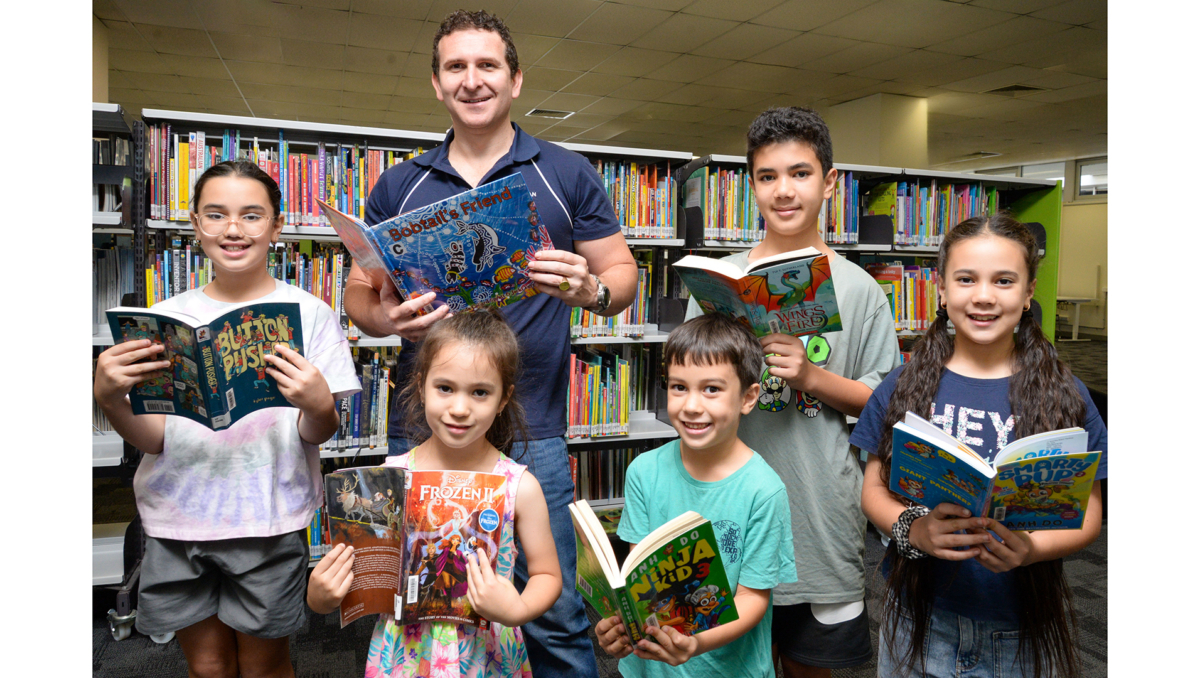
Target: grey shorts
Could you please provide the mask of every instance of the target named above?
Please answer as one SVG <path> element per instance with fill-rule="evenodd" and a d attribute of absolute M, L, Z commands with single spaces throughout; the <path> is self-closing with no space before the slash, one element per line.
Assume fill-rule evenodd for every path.
<path fill-rule="evenodd" d="M 873 653 L 866 607 L 855 618 L 830 624 L 823 623 L 814 616 L 810 602 L 794 605 L 773 605 L 772 636 L 780 654 L 798 663 L 810 666 L 828 668 L 843 668 L 861 665 L 870 661 Z"/>
<path fill-rule="evenodd" d="M 222 622 L 236 631 L 259 638 L 276 638 L 288 636 L 303 626 L 305 619 L 305 600 L 309 546 L 305 529 L 283 535 L 194 542 L 147 537 L 142 564 L 135 626 L 139 632 L 149 635 L 177 631 L 215 615 Z"/>

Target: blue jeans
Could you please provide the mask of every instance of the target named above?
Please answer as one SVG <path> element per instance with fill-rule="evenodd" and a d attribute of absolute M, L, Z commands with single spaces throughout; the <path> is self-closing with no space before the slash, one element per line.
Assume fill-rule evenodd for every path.
<path fill-rule="evenodd" d="M 540 484 L 548 506 L 551 528 L 562 572 L 563 590 L 555 604 L 542 616 L 522 626 L 528 654 L 535 678 L 599 678 L 594 652 L 588 632 L 590 626 L 581 596 L 575 588 L 576 556 L 573 524 L 567 507 L 573 501 L 574 487 L 571 480 L 565 436 L 530 441 L 526 444 L 517 443 L 510 456 L 518 463 L 525 465 Z M 519 548 L 514 570 L 514 583 L 518 590 L 523 590 L 528 579 L 527 565 L 523 549 Z M 411 442 L 402 438 L 389 438 L 389 456 L 404 454 L 411 448 Z"/>
<path fill-rule="evenodd" d="M 903 614 L 895 639 L 897 658 L 890 655 L 886 630 L 881 628 L 879 640 L 878 677 L 883 678 L 917 676 L 932 678 L 1006 678 L 1024 676 L 1018 653 L 1020 635 L 1015 622 L 977 621 L 934 607 L 926 637 L 924 651 L 925 663 L 923 672 L 919 657 L 913 672 L 906 672 L 900 661 L 911 642 L 912 619 Z M 1026 648 L 1024 668 L 1032 676 L 1032 659 L 1030 648 Z"/>

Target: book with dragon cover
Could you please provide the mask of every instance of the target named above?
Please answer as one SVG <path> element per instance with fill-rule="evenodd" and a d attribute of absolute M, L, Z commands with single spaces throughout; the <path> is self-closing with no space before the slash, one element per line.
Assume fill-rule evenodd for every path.
<path fill-rule="evenodd" d="M 371 227 L 323 202 L 319 205 L 360 268 L 389 276 L 404 300 L 435 292 L 436 299 L 424 312 L 446 305 L 454 312 L 480 307 L 501 307 L 539 292 L 527 272 L 536 251 L 555 249 L 522 175 L 516 173 L 441 201 L 392 218 Z"/>
<path fill-rule="evenodd" d="M 1087 451 L 1087 431 L 1077 427 L 1046 432 L 1022 438 L 1002 447 L 990 463 L 940 428 L 909 411 L 904 420 L 894 425 L 889 490 L 904 498 L 932 509 L 944 501 L 967 508 L 975 516 L 988 516 L 1014 530 L 1076 529 L 1082 526 L 1101 453 Z"/>
<path fill-rule="evenodd" d="M 464 623 L 486 628 L 489 622 L 475 612 L 467 599 L 467 559 L 481 549 L 487 553 L 489 566 L 495 572 L 503 533 L 512 530 L 512 525 L 504 519 L 506 508 L 506 477 L 500 474 L 458 471 L 409 470 L 407 475 L 408 483 L 405 516 L 405 560 L 402 570 L 402 599 L 397 599 L 395 615 L 401 625 L 437 620 Z"/>
<path fill-rule="evenodd" d="M 365 615 L 391 613 L 395 608 L 399 595 L 400 568 L 404 553 L 403 525 L 405 470 L 399 467 L 375 466 L 343 469 L 325 475 L 325 506 L 326 526 L 332 545 L 347 544 L 354 548 L 353 580 L 349 591 L 340 604 L 339 613 L 341 628 Z"/>
<path fill-rule="evenodd" d="M 624 624 L 631 641 L 635 643 L 644 637 L 654 639 L 644 631 L 646 626 L 672 627 L 684 635 L 692 635 L 739 619 L 733 597 L 735 590 L 728 580 L 711 523 L 693 511 L 688 511 L 660 526 L 631 548 L 624 564 L 619 566 L 603 526 L 585 499 L 569 505 L 575 532 L 577 566 L 576 589 L 602 617 L 618 616 Z"/>
<path fill-rule="evenodd" d="M 275 344 L 285 344 L 303 355 L 303 334 L 299 304 L 292 302 L 258 302 L 230 310 L 206 324 L 186 313 L 131 307 L 115 307 L 106 312 L 115 343 L 145 339 L 164 345 L 165 351 L 153 359 L 171 361 L 170 371 L 135 385 L 129 395 L 134 414 L 165 414 L 185 417 L 215 430 L 226 429 L 250 413 L 269 407 L 293 407 L 279 391 L 277 383 L 265 372 L 269 364 L 263 356 L 275 353 Z"/>
<path fill-rule="evenodd" d="M 753 263 L 744 272 L 730 262 L 694 255 L 685 256 L 671 265 L 705 313 L 723 313 L 746 325 L 760 337 L 773 333 L 782 333 L 797 336 L 838 331 L 842 327 L 828 256 L 811 247 L 766 257 Z"/>

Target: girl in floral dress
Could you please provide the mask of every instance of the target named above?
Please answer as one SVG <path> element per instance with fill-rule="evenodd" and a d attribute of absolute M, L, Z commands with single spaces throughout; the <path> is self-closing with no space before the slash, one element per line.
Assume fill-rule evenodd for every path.
<path fill-rule="evenodd" d="M 497 473 L 506 476 L 506 509 L 495 573 L 488 566 L 485 552 L 467 559 L 467 598 L 472 607 L 490 623 L 486 629 L 459 623 L 437 621 L 399 626 L 392 615 L 380 615 L 368 651 L 366 678 L 425 676 L 454 678 L 533 677 L 519 626 L 545 613 L 560 595 L 562 583 L 545 500 L 538 480 L 501 452 L 525 437 L 523 412 L 513 396 L 520 356 L 516 336 L 497 312 L 464 312 L 436 323 L 418 349 L 416 369 L 402 393 L 411 424 L 428 432 L 427 439 L 404 455 L 389 458 L 384 464 L 414 470 L 454 470 Z M 308 604 L 318 614 L 335 611 L 352 584 L 353 549 L 339 545 L 330 551 L 315 568 L 308 586 Z M 516 554 L 514 530 L 525 550 L 530 576 L 525 591 L 518 593 L 511 581 Z"/>

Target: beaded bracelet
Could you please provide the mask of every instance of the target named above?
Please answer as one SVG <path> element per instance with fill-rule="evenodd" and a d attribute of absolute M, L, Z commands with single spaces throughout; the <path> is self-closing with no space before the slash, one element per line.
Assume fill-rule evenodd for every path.
<path fill-rule="evenodd" d="M 928 554 L 911 545 L 909 541 L 909 531 L 912 524 L 916 519 L 930 513 L 930 509 L 921 505 L 914 505 L 902 512 L 892 527 L 892 539 L 896 544 L 898 552 L 901 556 L 910 559 L 915 559 L 928 556 Z"/>

